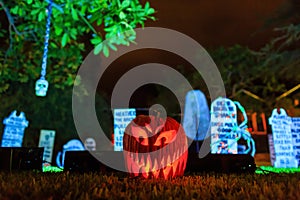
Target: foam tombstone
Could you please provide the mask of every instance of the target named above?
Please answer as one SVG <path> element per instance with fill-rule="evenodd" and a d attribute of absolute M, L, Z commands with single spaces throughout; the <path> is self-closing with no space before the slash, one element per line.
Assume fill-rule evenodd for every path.
<path fill-rule="evenodd" d="M 183 128 L 177 121 L 172 118 L 168 117 L 164 119 L 156 116 L 139 115 L 132 121 L 126 127 L 123 139 L 125 164 L 129 173 L 130 173 L 131 177 L 158 178 L 162 178 L 167 179 L 182 176 L 186 167 L 188 153 L 187 148 L 188 150 L 187 138 Z"/>

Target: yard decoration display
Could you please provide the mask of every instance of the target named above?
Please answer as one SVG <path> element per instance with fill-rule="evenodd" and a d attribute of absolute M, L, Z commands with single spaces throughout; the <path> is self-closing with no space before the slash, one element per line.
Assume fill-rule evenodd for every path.
<path fill-rule="evenodd" d="M 2 139 L 2 143 L 1 146 L 4 147 L 22 147 L 23 138 L 24 134 L 25 128 L 28 127 L 29 123 L 26 119 L 24 112 L 20 112 L 20 113 L 18 116 L 16 110 L 14 110 L 9 116 L 3 120 L 3 124 L 5 125 L 4 131 Z"/>
<path fill-rule="evenodd" d="M 271 125 L 272 129 L 273 141 L 275 154 L 275 158 L 274 167 L 281 168 L 294 168 L 298 167 L 298 162 L 295 153 L 298 153 L 298 151 L 294 152 L 294 147 L 299 145 L 297 138 L 299 137 L 300 129 L 294 127 L 298 127 L 296 123 L 295 126 L 292 126 L 293 122 L 291 117 L 289 117 L 284 109 L 280 108 L 281 109 L 274 109 L 270 118 L 269 119 L 269 124 Z M 296 137 L 294 141 L 293 137 Z"/>
<path fill-rule="evenodd" d="M 160 117 L 151 115 L 149 116 L 143 115 L 139 115 L 127 126 L 123 138 L 125 166 L 132 177 L 157 178 L 161 178 L 168 179 L 183 175 L 186 165 L 188 153 L 187 148 L 188 150 L 187 138 L 183 128 L 177 121 L 170 117 L 164 119 Z"/>
<path fill-rule="evenodd" d="M 62 152 L 58 152 L 56 159 L 56 163 L 58 167 L 62 168 L 64 167 L 65 153 L 67 151 L 83 151 L 85 150 L 84 146 L 81 141 L 76 139 L 73 139 L 69 141 L 64 145 L 63 144 L 63 148 Z"/>
<path fill-rule="evenodd" d="M 211 107 L 211 153 L 216 154 L 250 154 L 254 157 L 256 149 L 255 147 L 255 143 L 251 135 L 247 129 L 247 123 L 248 121 L 246 111 L 240 103 L 236 101 L 232 101 L 229 99 L 220 97 L 213 101 Z M 244 121 L 238 125 L 237 120 L 237 107 L 243 115 Z M 239 140 L 243 140 L 246 141 L 246 145 L 242 145 L 238 144 Z"/>
<path fill-rule="evenodd" d="M 126 126 L 136 117 L 136 110 L 133 108 L 125 108 L 123 109 L 114 109 L 114 151 L 123 151 L 123 137 Z"/>
<path fill-rule="evenodd" d="M 188 138 L 192 139 L 196 141 L 200 141 L 204 140 L 206 135 L 209 128 L 210 116 L 209 112 L 209 108 L 204 94 L 199 90 L 191 90 L 193 91 L 189 91 L 186 95 L 185 102 L 185 106 L 183 118 L 183 127 Z"/>

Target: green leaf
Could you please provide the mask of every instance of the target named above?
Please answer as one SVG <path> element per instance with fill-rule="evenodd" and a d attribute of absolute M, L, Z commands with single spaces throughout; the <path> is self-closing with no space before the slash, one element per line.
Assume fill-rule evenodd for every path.
<path fill-rule="evenodd" d="M 33 15 L 37 15 L 35 14 L 39 13 L 39 9 L 35 9 L 31 11 L 30 14 Z"/>
<path fill-rule="evenodd" d="M 44 19 L 45 15 L 44 12 L 40 12 L 38 16 L 38 21 L 40 22 Z"/>
<path fill-rule="evenodd" d="M 70 35 L 72 39 L 76 40 L 77 36 L 76 38 L 77 34 L 77 29 L 73 28 L 70 30 Z"/>
<path fill-rule="evenodd" d="M 69 37 L 67 33 L 64 33 L 63 38 L 62 36 L 61 44 L 63 48 L 67 43 L 69 38 Z"/>
<path fill-rule="evenodd" d="M 105 57 L 108 57 L 109 55 L 109 49 L 107 45 L 104 45 L 103 48 L 103 53 Z"/>
<path fill-rule="evenodd" d="M 100 53 L 102 51 L 103 47 L 103 43 L 101 43 L 97 45 L 94 49 L 94 54 L 96 55 Z"/>
<path fill-rule="evenodd" d="M 151 8 L 147 10 L 147 15 L 150 15 L 155 13 L 155 10 L 152 8 Z"/>
<path fill-rule="evenodd" d="M 33 0 L 27 0 L 27 4 L 32 4 Z"/>
<path fill-rule="evenodd" d="M 125 13 L 121 11 L 119 14 L 119 18 L 122 20 L 126 18 L 126 14 Z"/>
<path fill-rule="evenodd" d="M 78 16 L 77 12 L 73 7 L 71 10 L 72 18 L 76 21 L 79 19 Z"/>
<path fill-rule="evenodd" d="M 17 6 L 15 7 L 10 9 L 10 11 L 11 13 L 16 15 L 18 12 L 19 7 Z"/>
<path fill-rule="evenodd" d="M 55 33 L 57 36 L 62 35 L 60 34 L 64 31 L 63 30 L 60 26 L 55 26 Z"/>
<path fill-rule="evenodd" d="M 96 36 L 96 37 L 90 40 L 92 44 L 97 45 L 102 42 L 102 39 L 98 36 Z"/>
<path fill-rule="evenodd" d="M 117 51 L 117 47 L 111 42 L 108 42 L 108 45 L 112 50 Z"/>
<path fill-rule="evenodd" d="M 121 5 L 123 7 L 128 7 L 130 5 L 130 1 L 128 0 L 124 0 Z"/>
<path fill-rule="evenodd" d="M 98 18 L 96 23 L 97 23 L 98 26 L 101 25 L 103 21 L 102 18 Z"/>
<path fill-rule="evenodd" d="M 145 5 L 145 10 L 147 11 L 150 7 L 150 6 L 149 2 L 146 2 Z"/>

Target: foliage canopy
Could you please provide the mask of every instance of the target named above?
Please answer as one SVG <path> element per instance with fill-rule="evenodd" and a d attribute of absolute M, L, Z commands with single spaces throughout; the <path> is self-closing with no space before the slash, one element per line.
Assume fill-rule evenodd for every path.
<path fill-rule="evenodd" d="M 47 80 L 57 88 L 63 88 L 74 85 L 73 84 L 77 70 L 83 59 L 84 54 L 95 47 L 94 52 L 97 54 L 101 52 L 108 57 L 110 50 L 117 50 L 117 45 L 128 45 L 135 41 L 135 33 L 134 29 L 138 26 L 143 26 L 147 19 L 154 19 L 153 15 L 155 11 L 147 1 L 143 6 L 138 0 L 93 0 L 89 1 L 81 0 L 56 0 L 53 5 L 51 20 L 51 25 L 48 56 Z M 47 8 L 49 0 L 43 1 L 24 0 L 22 1 L 0 1 L 1 20 L 0 29 L 1 48 L 0 53 L 0 93 L 6 91 L 9 87 L 11 82 L 15 81 L 23 83 L 37 79 L 41 70 L 41 64 L 43 52 L 44 40 L 46 26 Z"/>

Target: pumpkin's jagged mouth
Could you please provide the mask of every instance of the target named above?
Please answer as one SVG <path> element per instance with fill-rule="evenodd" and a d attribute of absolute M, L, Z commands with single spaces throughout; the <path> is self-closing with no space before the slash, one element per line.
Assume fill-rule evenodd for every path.
<path fill-rule="evenodd" d="M 124 151 L 125 155 L 128 159 L 127 162 L 127 166 L 130 173 L 134 176 L 142 176 L 146 178 L 151 178 L 151 177 L 155 178 L 162 177 L 174 177 L 179 175 L 183 175 L 186 166 L 187 154 L 188 154 L 186 145 L 184 145 L 180 148 L 170 150 L 167 146 L 163 147 L 160 151 L 145 153 L 132 152 Z"/>

